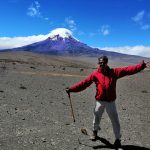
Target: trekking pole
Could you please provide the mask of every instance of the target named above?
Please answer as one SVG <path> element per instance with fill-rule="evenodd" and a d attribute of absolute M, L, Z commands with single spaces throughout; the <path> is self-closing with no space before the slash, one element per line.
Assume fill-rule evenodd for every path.
<path fill-rule="evenodd" d="M 75 118 L 73 108 L 71 98 L 70 93 L 68 93 L 69 101 L 70 101 L 71 111 L 73 119 L 74 123 L 75 122 Z"/>
<path fill-rule="evenodd" d="M 71 113 L 72 113 L 73 121 L 76 129 L 77 129 L 76 125 L 75 125 L 75 116 L 74 116 L 73 106 L 72 106 L 71 96 L 70 96 L 70 93 L 68 91 L 67 93 L 69 98 L 69 101 L 70 101 L 70 106 L 71 106 Z M 79 136 L 77 135 L 78 138 L 78 143 L 80 144 L 78 146 L 79 147 L 80 145 L 84 145 L 84 146 L 93 147 L 85 144 L 81 143 L 81 141 L 80 141 Z M 86 133 L 83 134 L 89 135 L 87 134 L 87 130 Z M 81 131 L 83 133 L 83 131 L 82 131 L 83 129 L 81 129 Z M 78 149 L 78 148 L 75 148 L 75 149 Z M 85 130 L 85 129 L 84 129 Z M 84 131 L 85 132 L 85 131 Z"/>
<path fill-rule="evenodd" d="M 72 104 L 70 93 L 67 92 L 69 99 L 71 108 L 71 112 L 72 114 L 73 120 L 75 127 L 76 130 L 77 128 L 75 124 L 75 118 Z M 77 148 L 74 149 L 78 149 L 80 145 L 89 146 L 87 147 L 92 147 L 92 146 L 84 144 L 80 141 L 79 136 L 77 134 L 78 142 L 79 144 Z M 88 134 L 86 129 L 81 129 L 82 134 L 84 132 L 85 135 L 89 135 Z"/>

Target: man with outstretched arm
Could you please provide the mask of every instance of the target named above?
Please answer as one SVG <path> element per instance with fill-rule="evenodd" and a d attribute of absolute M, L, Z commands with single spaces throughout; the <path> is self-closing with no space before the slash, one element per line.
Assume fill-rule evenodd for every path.
<path fill-rule="evenodd" d="M 150 61 L 146 63 L 143 61 L 142 63 L 132 66 L 130 66 L 122 68 L 109 68 L 108 63 L 108 58 L 107 56 L 103 56 L 98 58 L 98 69 L 92 73 L 84 80 L 78 83 L 70 88 L 66 88 L 66 92 L 70 95 L 70 92 L 79 92 L 84 90 L 88 87 L 94 82 L 96 85 L 96 96 L 95 94 L 96 104 L 94 110 L 93 129 L 93 134 L 91 138 L 91 140 L 96 140 L 97 136 L 98 130 L 100 130 L 100 123 L 102 115 L 105 109 L 112 123 L 114 134 L 116 139 L 114 143 L 115 148 L 120 148 L 121 146 L 121 142 L 120 125 L 117 111 L 115 102 L 116 96 L 116 83 L 118 79 L 123 77 L 129 75 L 135 74 L 148 67 L 150 68 Z"/>

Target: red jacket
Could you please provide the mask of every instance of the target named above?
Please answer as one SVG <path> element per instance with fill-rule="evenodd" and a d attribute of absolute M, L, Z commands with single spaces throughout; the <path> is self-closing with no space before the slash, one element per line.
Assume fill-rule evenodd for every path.
<path fill-rule="evenodd" d="M 142 70 L 146 67 L 146 64 L 144 63 L 140 63 L 142 64 L 138 64 L 138 65 L 121 68 L 114 68 L 110 69 L 108 66 L 104 74 L 101 69 L 102 68 L 97 68 L 99 69 L 95 71 L 84 80 L 71 87 L 69 90 L 71 92 L 79 92 L 84 90 L 88 87 L 94 82 L 96 85 L 96 92 L 95 99 L 98 101 L 102 100 L 103 101 L 108 101 L 110 102 L 115 100 L 116 98 L 116 83 L 117 79 L 118 79 L 127 75 L 131 75 L 141 71 Z"/>

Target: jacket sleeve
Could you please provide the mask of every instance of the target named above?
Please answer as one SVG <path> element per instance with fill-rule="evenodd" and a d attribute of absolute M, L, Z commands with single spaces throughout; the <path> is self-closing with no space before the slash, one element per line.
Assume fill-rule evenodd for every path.
<path fill-rule="evenodd" d="M 70 92 L 79 92 L 84 90 L 92 84 L 94 79 L 93 73 L 84 80 L 78 83 L 70 88 L 69 89 Z"/>
<path fill-rule="evenodd" d="M 130 66 L 122 68 L 115 68 L 114 71 L 116 75 L 117 78 L 120 78 L 125 76 L 128 75 L 136 74 L 137 73 L 144 69 L 146 66 L 146 64 L 144 63 L 142 63 L 134 66 Z"/>

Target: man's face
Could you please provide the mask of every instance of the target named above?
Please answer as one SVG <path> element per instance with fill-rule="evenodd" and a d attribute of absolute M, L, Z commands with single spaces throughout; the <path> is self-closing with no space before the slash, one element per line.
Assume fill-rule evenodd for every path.
<path fill-rule="evenodd" d="M 100 68 L 105 69 L 107 65 L 107 61 L 104 59 L 99 59 L 98 63 Z"/>

